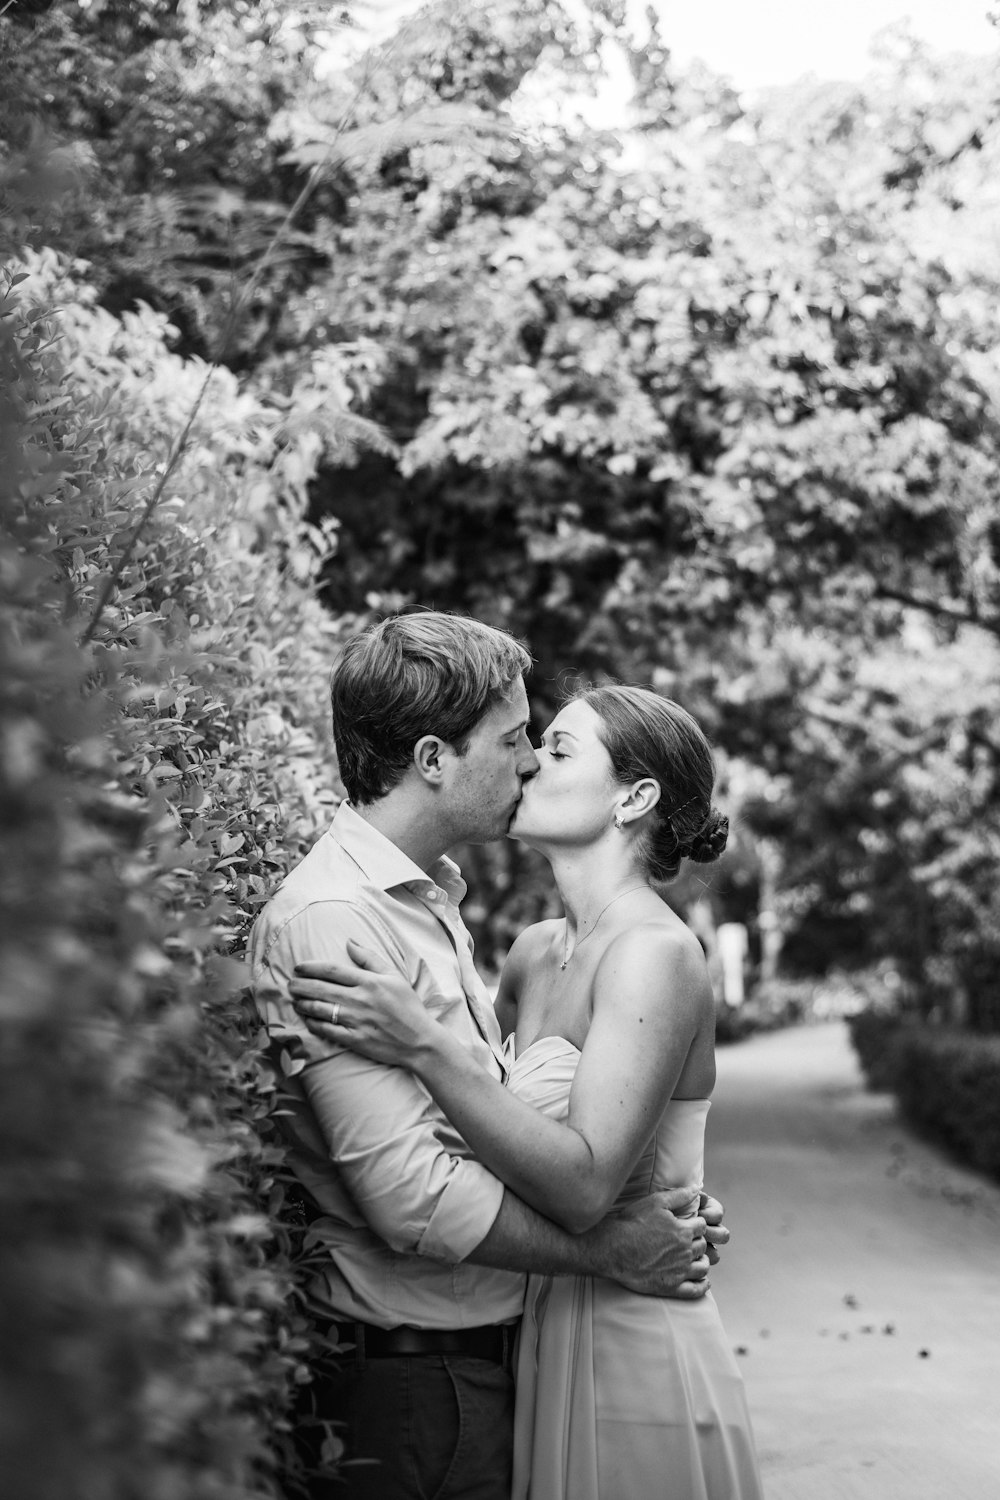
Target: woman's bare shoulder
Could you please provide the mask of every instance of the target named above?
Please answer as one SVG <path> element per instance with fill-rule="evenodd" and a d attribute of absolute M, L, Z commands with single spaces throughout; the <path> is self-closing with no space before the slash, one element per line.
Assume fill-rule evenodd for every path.
<path fill-rule="evenodd" d="M 519 1003 L 527 978 L 537 966 L 546 950 L 552 943 L 558 923 L 554 921 L 545 921 L 524 929 L 512 944 L 502 968 L 495 1006 L 502 1034 L 505 1038 L 516 1026 Z"/>
<path fill-rule="evenodd" d="M 615 935 L 608 944 L 601 958 L 596 978 L 614 978 L 614 990 L 623 995 L 633 984 L 645 990 L 659 990 L 696 1011 L 714 1012 L 713 994 L 705 956 L 697 937 L 679 920 L 651 918 Z"/>
<path fill-rule="evenodd" d="M 551 945 L 562 924 L 560 919 L 548 919 L 528 926 L 517 936 L 508 953 L 505 968 L 512 968 L 514 974 L 522 973 L 527 967 L 536 963 Z"/>

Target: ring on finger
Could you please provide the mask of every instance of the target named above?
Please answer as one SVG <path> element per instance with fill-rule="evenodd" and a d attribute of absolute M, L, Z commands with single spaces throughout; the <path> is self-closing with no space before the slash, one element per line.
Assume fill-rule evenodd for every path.
<path fill-rule="evenodd" d="M 341 1002 L 334 1002 L 332 1007 L 331 1024 L 336 1026 L 338 1024 L 341 1010 Z"/>

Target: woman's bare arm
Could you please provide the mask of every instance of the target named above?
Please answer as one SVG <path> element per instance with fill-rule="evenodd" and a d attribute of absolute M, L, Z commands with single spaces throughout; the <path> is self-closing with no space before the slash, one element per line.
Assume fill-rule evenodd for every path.
<path fill-rule="evenodd" d="M 355 982 L 337 991 L 345 1024 L 323 1029 L 326 1037 L 414 1071 L 480 1160 L 531 1206 L 576 1233 L 596 1224 L 611 1206 L 679 1081 L 693 1044 L 712 1020 L 711 993 L 703 962 L 683 936 L 655 923 L 616 936 L 602 956 L 594 977 L 593 1019 L 572 1088 L 567 1122 L 553 1121 L 512 1094 L 475 1062 L 456 1039 L 434 1021 L 410 992 L 396 994 L 399 984 Z M 295 990 L 306 1001 L 313 997 L 306 986 Z"/>

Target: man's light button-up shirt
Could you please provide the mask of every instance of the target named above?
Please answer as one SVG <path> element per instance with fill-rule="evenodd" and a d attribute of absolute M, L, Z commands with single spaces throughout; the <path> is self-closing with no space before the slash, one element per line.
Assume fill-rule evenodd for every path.
<path fill-rule="evenodd" d="M 478 1162 L 418 1081 L 402 1068 L 389 1068 L 320 1041 L 309 1032 L 291 1004 L 288 987 L 297 962 L 342 962 L 349 937 L 373 952 L 378 965 L 404 975 L 428 1008 L 496 1079 L 505 1076 L 500 1033 L 488 992 L 472 961 L 472 944 L 457 907 L 466 889 L 456 865 L 446 858 L 435 865 L 432 878 L 345 804 L 329 830 L 291 873 L 256 922 L 250 949 L 256 1001 L 278 1055 L 293 1116 L 286 1122 L 294 1140 L 292 1167 L 324 1214 L 314 1228 L 329 1256 L 312 1294 L 332 1314 L 390 1327 L 405 1323 L 428 1328 L 455 1328 L 510 1320 L 520 1313 L 525 1279 L 516 1273 L 468 1264 L 465 1259 L 491 1229 L 503 1198 L 503 1185 Z"/>

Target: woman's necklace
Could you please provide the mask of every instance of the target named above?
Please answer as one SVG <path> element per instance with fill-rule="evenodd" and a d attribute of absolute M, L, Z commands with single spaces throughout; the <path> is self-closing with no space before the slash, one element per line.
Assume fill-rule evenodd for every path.
<path fill-rule="evenodd" d="M 620 893 L 610 901 L 602 908 L 589 931 L 576 941 L 573 951 L 574 955 L 580 945 L 592 935 L 604 914 L 615 903 L 626 896 L 639 890 L 648 889 L 648 885 L 644 883 Z M 559 969 L 564 971 L 572 955 L 569 951 L 569 932 L 567 924 L 564 942 L 564 956 Z"/>

